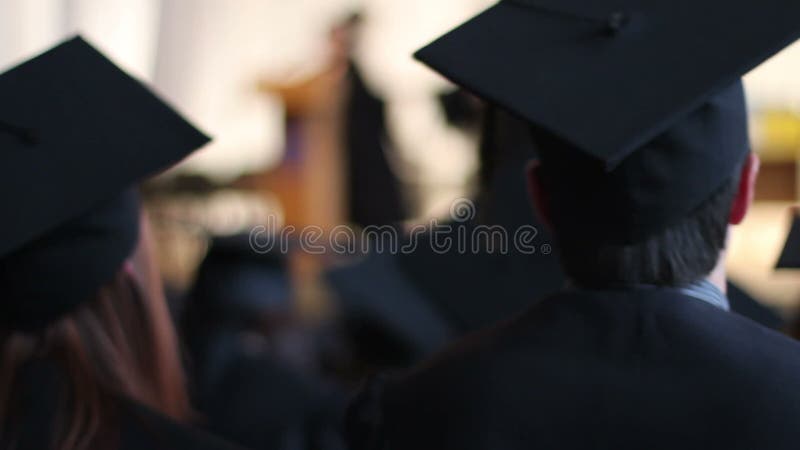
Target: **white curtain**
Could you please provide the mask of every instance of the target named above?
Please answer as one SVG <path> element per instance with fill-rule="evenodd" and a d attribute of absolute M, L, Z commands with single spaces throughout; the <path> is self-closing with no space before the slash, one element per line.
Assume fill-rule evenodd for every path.
<path fill-rule="evenodd" d="M 757 109 L 774 108 L 780 109 L 790 108 L 800 112 L 800 41 L 785 50 L 755 70 L 745 78 L 748 95 L 752 106 Z"/>
<path fill-rule="evenodd" d="M 45 50 L 60 41 L 79 33 L 94 43 L 111 58 L 137 77 L 150 80 L 153 72 L 157 47 L 157 32 L 161 0 L 0 0 L 0 67 L 6 68 Z"/>

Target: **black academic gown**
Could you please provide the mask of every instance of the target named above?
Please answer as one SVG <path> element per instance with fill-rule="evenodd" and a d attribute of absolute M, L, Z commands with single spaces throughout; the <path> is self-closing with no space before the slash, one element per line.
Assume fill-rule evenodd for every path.
<path fill-rule="evenodd" d="M 435 450 L 598 449 L 630 450 L 771 449 L 800 449 L 800 345 L 749 320 L 671 290 L 641 289 L 627 291 L 565 292 L 552 296 L 505 324 L 470 337 L 412 373 L 402 377 L 370 384 L 349 408 L 348 434 L 353 449 Z"/>
<path fill-rule="evenodd" d="M 15 387 L 12 395 L 15 400 L 15 407 L 0 436 L 0 449 L 13 448 L 17 450 L 44 450 L 51 449 L 57 414 L 64 398 L 62 388 L 64 378 L 62 373 L 46 363 L 35 363 L 24 369 L 20 377 L 23 381 Z M 115 427 L 112 432 L 103 433 L 102 446 L 104 450 L 242 450 L 242 448 L 228 443 L 212 435 L 172 420 L 140 404 L 124 399 L 117 399 L 113 409 Z"/>
<path fill-rule="evenodd" d="M 235 446 L 207 433 L 174 422 L 141 406 L 133 404 L 129 406 L 123 422 L 121 437 L 122 443 L 120 450 L 142 450 L 146 449 L 159 450 L 235 450 L 244 448 Z"/>
<path fill-rule="evenodd" d="M 341 415 L 347 400 L 339 392 L 307 374 L 293 368 L 285 362 L 264 352 L 247 355 L 241 347 L 245 343 L 239 342 L 240 348 L 226 347 L 231 353 L 229 361 L 219 368 L 219 379 L 199 393 L 199 406 L 206 419 L 205 428 L 213 433 L 254 450 L 342 450 L 344 446 L 340 430 Z"/>

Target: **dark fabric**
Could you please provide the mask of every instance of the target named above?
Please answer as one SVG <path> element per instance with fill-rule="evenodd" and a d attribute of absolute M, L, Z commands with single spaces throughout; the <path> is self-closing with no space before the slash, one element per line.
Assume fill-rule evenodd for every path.
<path fill-rule="evenodd" d="M 0 300 L 0 326 L 7 329 L 33 331 L 41 328 L 71 311 L 85 301 L 92 298 L 98 287 L 110 281 L 121 268 L 123 262 L 132 252 L 138 240 L 140 207 L 137 194 L 131 189 L 78 218 L 66 223 L 44 237 L 0 259 L 0 285 L 5 290 Z"/>
<path fill-rule="evenodd" d="M 400 248 L 414 248 L 397 254 L 371 254 L 355 265 L 330 271 L 328 278 L 337 294 L 340 311 L 345 318 L 358 318 L 372 322 L 374 331 L 383 330 L 401 346 L 382 346 L 383 359 L 389 354 L 397 355 L 392 366 L 407 365 L 428 356 L 454 338 L 514 315 L 536 300 L 561 288 L 565 280 L 555 255 L 542 252 L 545 244 L 552 246 L 553 242 L 530 207 L 526 189 L 524 165 L 537 157 L 527 124 L 503 112 L 491 109 L 484 113 L 484 127 L 480 152 L 482 161 L 480 191 L 472 220 L 463 223 L 451 221 L 439 225 L 452 227 L 448 233 L 442 228 L 403 239 Z M 460 236 L 473 236 L 479 226 L 502 227 L 511 241 L 520 227 L 536 227 L 538 233 L 533 243 L 537 248 L 536 254 L 523 254 L 510 243 L 504 252 L 498 244 L 491 251 L 484 246 L 459 250 L 460 245 L 452 245 L 447 249 L 439 248 L 445 242 L 457 243 Z M 355 343 L 360 347 L 372 346 L 381 342 L 374 333 L 368 338 L 362 337 Z M 432 232 L 437 232 L 438 248 L 434 243 Z M 368 351 L 369 356 L 378 356 L 381 351 Z"/>
<path fill-rule="evenodd" d="M 52 322 L 85 301 L 119 269 L 134 247 L 138 237 L 139 205 L 130 189 L 140 181 L 176 163 L 209 140 L 140 82 L 130 77 L 80 37 L 76 37 L 0 75 L 0 138 L 0 205 L 4 212 L 0 225 L 0 283 L 5 288 L 0 304 L 0 327 L 29 331 Z"/>
<path fill-rule="evenodd" d="M 13 448 L 17 450 L 43 450 L 51 448 L 55 430 L 56 414 L 68 400 L 64 387 L 65 379 L 62 372 L 46 361 L 34 361 L 21 370 L 12 396 L 13 408 L 10 420 L 4 424 L 0 436 L 0 448 Z M 235 450 L 239 448 L 209 434 L 176 422 L 137 403 L 126 400 L 117 400 L 114 405 L 113 422 L 119 425 L 112 430 L 102 430 L 104 450 Z"/>
<path fill-rule="evenodd" d="M 792 215 L 792 223 L 783 248 L 776 266 L 777 269 L 796 269 L 800 268 L 800 216 Z"/>
<path fill-rule="evenodd" d="M 76 37 L 0 75 L 0 122 L 12 123 L 28 130 L 37 137 L 32 144 L 12 134 L 0 131 L 0 167 L 3 171 L 0 181 L 0 203 L 4 212 L 0 227 L 0 257 L 16 250 L 148 177 L 176 163 L 210 139 L 191 125 L 145 86 L 122 71 L 85 41 Z"/>
<path fill-rule="evenodd" d="M 239 264 L 248 263 L 282 271 L 286 270 L 288 265 L 286 255 L 279 246 L 283 244 L 276 237 L 269 235 L 262 236 L 249 233 L 214 236 L 209 244 L 209 249 L 204 259 L 206 263 L 211 262 L 222 264 Z"/>
<path fill-rule="evenodd" d="M 127 412 L 123 417 L 125 425 L 122 431 L 121 438 L 122 444 L 120 450 L 156 449 L 161 450 L 236 450 L 241 448 L 203 431 L 178 424 L 137 404 L 132 404 L 127 406 Z"/>
<path fill-rule="evenodd" d="M 542 149 L 542 182 L 548 189 L 547 194 L 560 201 L 551 203 L 551 215 L 554 223 L 562 224 L 559 230 L 562 239 L 584 242 L 636 243 L 654 235 L 690 214 L 741 169 L 746 156 L 750 151 L 746 105 L 742 83 L 738 81 L 710 99 L 700 108 L 673 124 L 670 129 L 642 146 L 609 171 L 581 150 L 541 131 L 535 132 Z"/>
<path fill-rule="evenodd" d="M 217 236 L 211 241 L 209 249 L 199 268 L 189 297 L 190 301 L 187 307 L 187 320 L 196 315 L 202 315 L 215 322 L 224 319 L 252 320 L 262 314 L 283 312 L 291 310 L 292 291 L 288 273 L 286 257 L 279 248 L 273 248 L 277 244 L 271 237 L 269 243 L 265 240 L 251 239 L 250 234 L 239 234 L 231 236 Z"/>
<path fill-rule="evenodd" d="M 253 449 L 278 450 L 340 450 L 342 439 L 338 426 L 344 398 L 337 398 L 338 392 L 311 374 L 316 372 L 308 336 L 294 318 L 291 287 L 285 255 L 281 255 L 277 248 L 262 254 L 264 242 L 250 242 L 247 235 L 215 239 L 199 270 L 198 275 L 182 314 L 182 331 L 188 358 L 193 400 L 207 430 Z"/>
<path fill-rule="evenodd" d="M 714 0 L 666 2 L 650 0 L 559 1 L 503 0 L 417 52 L 416 57 L 460 86 L 493 103 L 507 109 L 554 138 L 543 150 L 544 169 L 550 152 L 555 160 L 549 164 L 564 191 L 558 198 L 571 209 L 552 212 L 573 218 L 569 223 L 593 225 L 572 231 L 575 238 L 602 238 L 615 243 L 626 244 L 656 234 L 696 208 L 730 177 L 750 149 L 746 107 L 739 78 L 800 37 L 795 17 L 800 15 L 800 3 L 781 0 L 754 3 Z M 743 35 L 733 24 L 752 27 L 757 37 Z"/>
<path fill-rule="evenodd" d="M 556 257 L 551 254 L 524 254 L 509 246 L 509 252 L 459 252 L 454 250 L 443 253 L 436 251 L 427 239 L 421 239 L 417 251 L 397 256 L 399 267 L 427 299 L 431 306 L 454 332 L 453 337 L 465 334 L 513 316 L 535 301 L 560 289 L 564 283 L 564 277 Z M 453 224 L 454 228 L 463 227 L 467 236 L 471 236 L 475 231 L 475 225 Z M 550 241 L 542 235 L 535 240 L 538 247 Z M 514 228 L 506 228 L 513 239 Z M 451 238 L 455 239 L 455 232 Z"/>
<path fill-rule="evenodd" d="M 732 311 L 750 319 L 763 326 L 771 329 L 780 330 L 787 324 L 778 312 L 760 302 L 736 284 L 728 280 L 727 287 L 727 295 L 730 305 Z"/>
<path fill-rule="evenodd" d="M 385 106 L 382 100 L 371 93 L 356 66 L 351 63 L 348 74 L 350 91 L 346 106 L 345 145 L 348 179 L 349 221 L 364 227 L 371 225 L 389 225 L 397 223 L 406 218 L 406 212 L 401 193 L 399 180 L 391 170 L 385 149 L 391 145 L 387 134 L 385 112 Z"/>
<path fill-rule="evenodd" d="M 800 346 L 790 339 L 736 315 L 671 290 L 564 292 L 551 297 L 507 323 L 470 337 L 413 372 L 363 392 L 349 412 L 348 430 L 354 450 L 377 449 L 495 450 L 534 449 L 743 449 L 796 449 L 800 438 Z"/>
<path fill-rule="evenodd" d="M 371 253 L 356 264 L 333 269 L 326 274 L 326 279 L 335 291 L 338 312 L 352 336 L 353 344 L 366 354 L 377 359 L 396 359 L 389 354 L 397 355 L 397 360 L 409 364 L 440 349 L 452 336 L 451 326 L 446 317 L 442 317 L 440 309 L 416 288 L 416 280 L 405 275 L 400 267 L 403 256 L 383 253 Z"/>
<path fill-rule="evenodd" d="M 195 357 L 192 361 L 190 374 L 193 382 L 193 397 L 204 428 L 215 434 L 252 449 L 279 450 L 340 450 L 343 446 L 341 433 L 338 428 L 345 402 L 344 396 L 335 387 L 326 384 L 278 356 L 264 337 L 252 332 L 208 329 L 203 341 L 193 340 L 191 351 Z"/>
<path fill-rule="evenodd" d="M 398 267 L 426 297 L 431 305 L 454 331 L 454 336 L 460 336 L 513 316 L 525 308 L 533 301 L 539 300 L 563 287 L 565 280 L 556 256 L 552 251 L 554 243 L 548 231 L 531 208 L 526 186 L 525 165 L 538 156 L 527 125 L 502 111 L 491 108 L 486 112 L 480 153 L 482 162 L 482 180 L 475 210 L 475 219 L 467 223 L 446 223 L 454 229 L 447 238 L 457 242 L 458 235 L 477 236 L 477 231 L 502 228 L 508 238 L 508 249 L 503 252 L 498 244 L 489 250 L 483 241 L 476 249 L 471 243 L 469 251 L 460 251 L 455 245 L 444 252 L 434 246 L 430 234 L 422 237 L 415 251 L 396 256 Z M 536 248 L 533 254 L 524 253 L 512 243 L 518 230 L 534 228 L 537 233 L 533 241 L 527 243 Z M 439 232 L 439 243 L 445 237 Z"/>
<path fill-rule="evenodd" d="M 527 121 L 540 125 L 600 160 L 613 166 L 643 145 L 652 140 L 768 57 L 790 43 L 792 34 L 799 35 L 796 24 L 780 15 L 798 12 L 798 7 L 781 0 L 772 0 L 757 8 L 747 4 L 725 5 L 719 0 L 704 0 L 696 6 L 685 3 L 678 7 L 669 7 L 657 1 L 609 0 L 593 2 L 566 0 L 553 5 L 555 9 L 600 18 L 600 24 L 524 6 L 521 1 L 501 1 L 417 52 L 415 56 L 459 85 L 510 110 Z M 722 26 L 709 34 L 710 22 L 741 19 L 749 14 L 776 25 L 754 39 L 742 39 L 743 46 L 734 50 L 730 46 L 733 30 Z M 611 36 L 599 32 L 605 25 L 604 19 L 619 10 L 630 17 L 629 32 Z M 704 34 L 708 39 L 701 48 L 696 45 L 696 39 Z M 509 63 L 516 70 L 498 70 Z M 675 66 L 673 58 L 681 58 L 681 64 Z M 709 59 L 727 53 L 728 58 Z M 686 67 L 693 67 L 688 73 L 680 73 Z"/>
<path fill-rule="evenodd" d="M 338 427 L 341 421 L 340 413 L 344 406 L 344 397 L 339 397 L 337 391 L 325 388 L 322 384 L 297 370 L 292 369 L 284 362 L 265 354 L 246 356 L 240 354 L 232 359 L 219 375 L 219 381 L 202 395 L 200 406 L 206 417 L 206 426 L 209 431 L 255 450 L 341 450 L 345 447 Z"/>

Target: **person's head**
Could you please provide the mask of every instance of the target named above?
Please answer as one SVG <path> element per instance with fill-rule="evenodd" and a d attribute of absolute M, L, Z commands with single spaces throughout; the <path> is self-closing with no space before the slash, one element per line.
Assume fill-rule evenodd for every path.
<path fill-rule="evenodd" d="M 533 131 L 543 160 L 531 164 L 528 170 L 529 188 L 535 208 L 551 228 L 558 242 L 562 265 L 571 281 L 582 286 L 610 286 L 635 285 L 684 286 L 707 277 L 718 265 L 726 246 L 729 226 L 742 222 L 752 201 L 759 164 L 758 158 L 750 152 L 718 187 L 687 214 L 643 237 L 637 236 L 621 242 L 618 235 L 610 239 L 610 232 L 597 232 L 602 219 L 570 213 L 574 210 L 588 207 L 578 199 L 589 196 L 584 184 L 576 180 L 575 172 L 581 172 L 578 176 L 594 176 L 577 169 L 583 162 L 578 158 L 569 157 L 572 171 L 564 171 L 559 161 L 548 164 L 548 160 L 561 159 L 557 154 L 572 151 L 567 144 L 547 133 Z M 604 209 L 616 209 L 619 199 L 607 198 L 605 206 L 596 204 L 591 207 L 595 214 L 602 214 Z"/>
<path fill-rule="evenodd" d="M 16 414 L 27 406 L 25 394 L 37 386 L 26 386 L 25 375 L 30 364 L 45 362 L 62 384 L 56 388 L 62 398 L 51 399 L 56 407 L 53 446 L 58 449 L 101 448 L 114 438 L 114 415 L 123 400 L 137 402 L 176 419 L 185 419 L 189 411 L 188 401 L 175 333 L 163 298 L 154 294 L 148 278 L 150 271 L 146 234 L 144 238 L 129 261 L 88 299 L 68 314 L 40 329 L 23 331 L 3 330 L 0 336 L 0 359 L 3 369 L 0 375 L 0 435 L 3 441 L 11 441 L 24 424 L 15 423 Z"/>
<path fill-rule="evenodd" d="M 204 343 L 219 330 L 246 330 L 270 335 L 293 323 L 295 319 L 295 308 L 287 257 L 275 249 L 260 251 L 254 250 L 248 233 L 229 236 L 216 236 L 210 240 L 208 252 L 197 270 L 194 282 L 186 297 L 187 302 L 180 316 L 180 330 L 188 351 L 190 365 L 205 366 L 203 359 L 207 354 Z"/>
<path fill-rule="evenodd" d="M 731 211 L 746 210 L 747 197 L 751 194 L 756 162 L 745 157 L 752 152 L 748 133 L 747 110 L 741 77 L 800 37 L 796 24 L 785 17 L 800 12 L 800 3 L 777 2 L 757 7 L 747 3 L 726 3 L 726 17 L 711 15 L 698 21 L 697 8 L 662 8 L 659 2 L 648 2 L 604 16 L 600 11 L 611 5 L 570 2 L 546 7 L 535 2 L 501 1 L 415 52 L 415 57 L 452 81 L 569 144 L 551 146 L 548 139 L 539 140 L 542 159 L 533 184 L 553 224 L 572 275 L 601 283 L 640 282 L 673 285 L 704 276 L 724 245 L 726 223 L 739 221 Z M 709 34 L 709 24 L 718 20 L 720 25 L 732 17 L 765 24 L 756 38 L 730 45 L 740 37 L 735 27 L 721 26 Z M 716 9 L 720 0 L 698 0 L 699 8 Z"/>
<path fill-rule="evenodd" d="M 8 170 L 0 180 L 0 203 L 7 214 L 0 223 L 0 392 L 0 444 L 14 446 L 14 434 L 37 439 L 52 434 L 56 448 L 110 448 L 101 441 L 114 434 L 116 409 L 128 403 L 140 403 L 177 418 L 187 413 L 186 398 L 174 332 L 154 269 L 147 260 L 151 253 L 136 186 L 146 178 L 176 163 L 210 140 L 136 80 L 125 73 L 78 36 L 0 75 L 0 88 L 5 125 L 0 128 L 0 158 Z M 51 386 L 49 395 L 40 391 Z"/>

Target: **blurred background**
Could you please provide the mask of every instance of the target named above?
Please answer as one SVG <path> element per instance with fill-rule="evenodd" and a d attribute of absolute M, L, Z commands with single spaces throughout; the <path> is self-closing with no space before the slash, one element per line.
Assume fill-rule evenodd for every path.
<path fill-rule="evenodd" d="M 202 193 L 202 206 L 188 201 L 180 202 L 187 220 L 222 234 L 244 230 L 268 213 L 277 214 L 286 224 L 327 226 L 352 221 L 349 205 L 347 150 L 342 148 L 347 137 L 341 123 L 347 114 L 346 98 L 352 81 L 351 65 L 357 65 L 359 90 L 367 90 L 366 108 L 376 108 L 384 123 L 364 125 L 386 128 L 382 160 L 397 186 L 401 212 L 390 211 L 376 221 L 408 220 L 446 212 L 453 199 L 464 195 L 478 166 L 475 137 L 447 127 L 436 97 L 448 84 L 410 58 L 414 49 L 488 4 L 476 0 L 391 2 L 387 1 L 357 2 L 349 0 L 238 0 L 233 3 L 221 0 L 0 0 L 0 69 L 5 69 L 79 32 L 129 72 L 149 84 L 214 138 L 214 142 L 168 175 L 176 191 Z M 169 276 L 181 277 L 182 268 L 168 265 Z M 353 13 L 361 15 L 361 24 L 347 24 Z M 192 250 L 174 249 L 175 254 Z"/>
<path fill-rule="evenodd" d="M 193 223 L 223 234 L 242 230 L 271 212 L 288 224 L 329 226 L 351 222 L 361 213 L 352 214 L 349 175 L 361 176 L 348 162 L 347 140 L 341 122 L 346 119 L 346 91 L 352 84 L 349 67 L 356 64 L 360 87 L 381 102 L 371 106 L 382 113 L 385 127 L 382 160 L 394 181 L 401 210 L 384 212 L 389 219 L 417 220 L 445 214 L 453 200 L 469 194 L 479 168 L 476 134 L 448 126 L 438 96 L 449 88 L 447 82 L 411 59 L 412 51 L 493 2 L 489 0 L 235 0 L 0 0 L 0 68 L 7 68 L 73 34 L 81 33 L 126 69 L 154 87 L 216 140 L 168 176 L 186 178 L 170 187 L 187 195 L 165 208 L 189 229 Z M 789 223 L 786 207 L 798 199 L 797 162 L 800 142 L 800 46 L 793 46 L 748 77 L 747 84 L 752 111 L 754 143 L 764 162 L 756 210 L 733 239 L 729 258 L 732 275 L 761 299 L 789 313 L 800 301 L 800 279 L 794 273 L 776 273 L 772 270 Z M 203 251 L 185 242 L 188 236 L 175 236 L 163 265 L 167 276 L 180 287 L 186 284 Z M 362 19 L 355 29 L 335 31 L 356 11 Z M 164 230 L 169 233 L 191 234 L 191 230 Z"/>
<path fill-rule="evenodd" d="M 474 198 L 480 209 L 475 222 L 513 226 L 538 222 L 529 213 L 523 186 L 523 165 L 532 153 L 485 151 L 492 146 L 520 146 L 520 125 L 500 117 L 411 58 L 413 51 L 494 2 L 483 0 L 0 0 L 0 72 L 74 34 L 81 34 L 129 72 L 151 86 L 214 138 L 214 142 L 173 170 L 144 187 L 147 208 L 157 236 L 161 269 L 175 315 L 181 324 L 193 369 L 195 395 L 214 430 L 257 448 L 278 448 L 251 434 L 264 424 L 248 422 L 248 418 L 270 416 L 244 387 L 270 380 L 269 405 L 309 404 L 308 409 L 271 410 L 284 449 L 305 438 L 315 441 L 311 448 L 336 448 L 336 439 L 326 435 L 326 411 L 337 411 L 349 383 L 377 368 L 408 365 L 457 335 L 509 314 L 561 282 L 553 255 L 541 255 L 536 259 L 434 255 L 422 251 L 405 259 L 378 255 L 314 255 L 294 250 L 254 255 L 245 235 L 255 226 L 271 223 L 276 230 L 313 225 L 329 231 L 342 224 L 357 228 L 384 224 L 404 231 L 435 218 L 448 220 L 454 200 Z M 763 162 L 754 211 L 732 237 L 728 258 L 731 280 L 788 324 L 800 308 L 800 272 L 774 269 L 800 195 L 800 45 L 794 45 L 747 77 L 754 145 Z M 294 413 L 302 431 L 286 425 Z M 213 397 L 222 382 L 226 398 Z M 490 133 L 480 124 L 495 121 Z"/>

